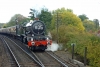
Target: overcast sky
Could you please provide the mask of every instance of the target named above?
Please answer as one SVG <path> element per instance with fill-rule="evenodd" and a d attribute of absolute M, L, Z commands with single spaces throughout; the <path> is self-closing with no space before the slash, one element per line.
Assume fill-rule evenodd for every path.
<path fill-rule="evenodd" d="M 49 11 L 56 10 L 58 8 L 65 7 L 66 9 L 68 8 L 73 10 L 74 14 L 78 15 L 85 14 L 86 14 L 89 19 L 91 20 L 95 19 L 99 19 L 100 21 L 100 0 L 0 0 L 0 23 L 4 23 L 8 22 L 11 18 L 13 16 L 16 14 L 22 14 L 22 15 L 27 17 L 29 16 L 30 8 L 34 8 L 38 10 L 44 6 L 47 8 L 48 8 Z"/>

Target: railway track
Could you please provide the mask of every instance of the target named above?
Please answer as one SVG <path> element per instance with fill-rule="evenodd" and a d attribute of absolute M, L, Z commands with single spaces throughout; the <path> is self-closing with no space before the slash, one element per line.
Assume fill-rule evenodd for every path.
<path fill-rule="evenodd" d="M 37 67 L 44 67 L 38 60 L 31 55 L 25 51 L 13 41 L 12 40 L 5 37 L 2 37 L 2 38 L 4 42 L 8 47 L 11 55 L 10 56 L 14 58 L 11 60 L 10 59 L 11 65 L 13 67 L 29 67 L 27 66 L 32 67 L 34 67 L 32 66 Z M 12 44 L 13 44 L 13 45 L 12 46 Z"/>
<path fill-rule="evenodd" d="M 65 61 L 56 55 L 52 52 L 51 51 L 43 52 L 33 52 L 28 49 L 25 45 L 26 44 L 21 43 L 23 42 L 18 41 L 15 39 L 11 39 L 13 38 L 9 39 L 15 41 L 13 42 L 17 44 L 17 46 L 19 46 L 23 51 L 28 53 L 32 58 L 33 56 L 39 65 L 40 63 L 40 67 L 78 67 L 78 66 L 70 63 L 66 61 Z"/>
<path fill-rule="evenodd" d="M 0 35 L 0 67 L 11 67 L 11 65 L 9 63 L 9 57 L 8 59 L 9 53 L 6 46 L 4 44 Z"/>
<path fill-rule="evenodd" d="M 56 60 L 51 56 L 45 52 L 33 52 L 31 51 L 34 57 L 38 59 L 36 60 L 39 60 L 40 63 L 46 67 L 63 67 L 61 66 L 65 67 L 69 67 L 63 63 L 58 62 L 58 60 Z M 23 47 L 21 44 L 26 45 L 20 42 L 15 41 L 17 40 L 13 40 L 17 43 L 21 45 L 18 46 Z M 24 46 L 23 50 L 24 49 L 29 52 Z M 48 59 L 49 59 L 49 60 L 48 61 Z"/>
<path fill-rule="evenodd" d="M 3 41 L 6 45 L 9 51 L 10 55 L 12 58 L 11 60 L 10 58 L 11 64 L 11 66 L 15 66 L 20 67 L 20 65 L 13 52 L 6 41 L 4 40 L 6 39 L 2 38 Z"/>
<path fill-rule="evenodd" d="M 34 55 L 36 55 L 38 58 L 39 56 L 39 58 L 45 66 L 46 67 L 69 67 L 66 65 L 64 65 L 60 63 L 56 60 L 53 58 L 52 59 L 52 55 L 51 57 L 47 52 L 35 52 Z M 59 59 L 59 61 L 60 61 L 60 60 Z"/>
<path fill-rule="evenodd" d="M 39 53 L 38 52 L 35 52 L 35 53 L 31 51 L 31 52 L 29 52 L 30 50 L 27 49 L 27 50 L 25 44 L 22 43 L 17 41 L 17 40 L 14 40 L 17 44 L 20 44 L 19 46 L 22 47 L 26 52 L 29 52 L 34 58 L 37 58 L 37 59 L 41 64 L 44 65 L 44 67 L 61 67 L 61 65 L 54 59 L 51 56 L 50 58 L 47 57 L 47 55 L 49 56 L 46 52 L 39 52 Z M 52 64 L 51 61 L 53 61 Z M 41 55 L 39 53 L 41 53 Z M 41 58 L 43 58 L 42 60 Z M 49 61 L 48 59 L 50 59 Z M 54 64 L 53 62 L 55 62 Z M 46 53 L 46 54 L 43 53 Z M 32 54 L 31 53 L 32 52 Z M 24 45 L 24 46 L 23 46 Z M 37 54 L 36 53 L 37 53 Z M 33 55 L 32 55 L 33 54 Z M 38 54 L 38 55 L 37 54 Z M 47 55 L 46 55 L 47 54 Z M 40 55 L 40 56 L 39 55 Z M 41 56 L 42 55 L 42 56 Z M 47 57 L 47 58 L 46 57 Z M 48 61 L 48 62 L 47 62 Z M 56 64 L 55 64 L 56 63 Z"/>
<path fill-rule="evenodd" d="M 79 66 L 74 64 L 67 61 L 66 61 L 58 56 L 53 52 L 51 51 L 47 51 L 49 52 L 45 52 L 51 56 L 60 63 L 64 66 L 68 65 L 66 66 L 70 67 L 79 67 Z"/>
<path fill-rule="evenodd" d="M 34 53 L 33 51 L 34 55 L 38 56 L 36 57 L 40 57 L 39 58 L 43 63 L 45 66 L 46 67 L 51 67 L 49 66 L 54 67 L 79 67 L 79 66 L 64 60 L 55 54 L 55 53 L 51 51 L 47 51 L 45 52 L 36 52 Z M 48 60 L 47 61 L 47 59 L 48 59 Z"/>

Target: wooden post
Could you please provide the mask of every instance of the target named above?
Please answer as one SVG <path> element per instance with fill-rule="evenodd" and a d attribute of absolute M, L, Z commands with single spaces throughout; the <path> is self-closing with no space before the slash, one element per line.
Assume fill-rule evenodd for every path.
<path fill-rule="evenodd" d="M 57 13 L 57 45 L 59 43 L 59 39 L 58 30 L 58 11 Z"/>
<path fill-rule="evenodd" d="M 84 66 L 86 66 L 87 62 L 86 60 L 87 58 L 86 59 L 87 55 L 87 47 L 85 47 L 84 52 Z"/>
<path fill-rule="evenodd" d="M 72 44 L 72 59 L 74 59 L 74 46 L 76 45 Z"/>

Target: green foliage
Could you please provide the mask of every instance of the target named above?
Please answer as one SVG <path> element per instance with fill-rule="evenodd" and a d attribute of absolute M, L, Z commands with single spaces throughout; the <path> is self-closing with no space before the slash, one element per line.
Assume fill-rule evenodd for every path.
<path fill-rule="evenodd" d="M 84 30 L 84 28 L 80 19 L 74 14 L 68 10 L 67 10 L 63 8 L 59 9 L 58 9 L 54 11 L 53 12 L 53 17 L 51 25 L 53 29 L 54 27 L 55 29 L 56 21 L 57 20 L 58 20 L 58 24 L 61 25 L 67 25 L 65 26 L 69 25 L 76 26 L 78 29 L 83 30 Z M 57 14 L 58 12 L 58 16 Z"/>
<path fill-rule="evenodd" d="M 51 19 L 52 21 L 52 16 L 50 12 L 49 13 L 48 9 L 44 9 L 44 8 L 40 11 L 42 12 L 38 15 L 40 20 L 44 22 L 46 24 L 46 28 L 49 29 L 50 29 Z"/>
<path fill-rule="evenodd" d="M 62 8 L 58 8 L 57 10 L 53 10 L 52 12 L 53 14 L 60 13 L 65 13 L 66 11 L 69 12 L 73 13 L 73 10 L 69 9 L 65 9 L 64 7 Z"/>
<path fill-rule="evenodd" d="M 51 30 L 55 29 L 56 21 L 55 23 L 55 18 L 54 14 L 51 21 L 50 28 Z"/>
<path fill-rule="evenodd" d="M 84 20 L 83 22 L 83 26 L 84 26 L 86 31 L 90 31 L 94 32 L 96 30 L 95 25 L 93 22 L 93 21 L 88 20 Z"/>
<path fill-rule="evenodd" d="M 19 25 L 25 23 L 23 22 L 27 22 L 28 18 L 27 18 L 20 14 L 15 14 L 6 25 L 7 27 L 16 25 L 17 23 Z M 17 20 L 17 21 L 16 22 L 16 20 Z"/>
<path fill-rule="evenodd" d="M 100 65 L 100 38 L 92 34 L 88 33 L 82 33 L 75 35 L 75 37 L 69 40 L 71 41 L 67 42 L 66 46 L 67 44 L 67 48 L 70 48 L 71 50 L 71 43 L 75 43 L 76 44 L 75 47 L 75 53 L 79 54 L 80 56 L 84 57 L 84 47 L 87 47 L 87 58 L 89 61 L 89 65 L 92 67 L 99 67 Z M 83 59 L 82 57 L 81 59 Z"/>
<path fill-rule="evenodd" d="M 76 18 L 78 17 L 71 12 L 67 12 L 69 11 L 62 9 L 64 10 L 59 9 L 55 11 L 53 11 L 53 17 L 51 25 L 51 29 L 52 27 L 53 31 L 51 31 L 51 33 L 54 41 L 55 40 L 56 42 L 57 38 L 57 34 L 59 35 L 59 42 L 63 44 L 63 48 L 67 49 L 65 48 L 67 48 L 70 52 L 72 47 L 71 44 L 71 43 L 75 43 L 76 44 L 75 47 L 75 53 L 81 55 L 79 56 L 84 57 L 84 48 L 87 47 L 87 58 L 89 61 L 89 63 L 88 64 L 92 67 L 99 67 L 100 65 L 100 38 L 93 34 L 93 31 L 94 33 L 96 29 L 96 25 L 93 21 L 89 20 L 86 19 L 88 19 L 85 15 L 82 22 L 81 22 L 79 18 Z M 56 24 L 57 24 L 55 19 L 57 19 L 57 12 L 58 14 L 58 21 L 59 19 L 58 24 L 59 27 L 58 28 L 58 33 L 57 33 Z M 85 28 L 86 31 L 84 31 L 84 26 Z M 83 59 L 85 58 L 80 58 Z M 82 23 L 83 21 L 83 25 Z M 61 13 L 62 12 L 64 13 Z"/>
<path fill-rule="evenodd" d="M 88 46 L 87 44 L 88 50 L 87 58 L 89 58 L 90 62 L 89 64 L 93 67 L 99 67 L 100 65 L 100 38 L 96 36 L 92 36 L 90 37 L 91 41 L 89 44 Z"/>
<path fill-rule="evenodd" d="M 72 48 L 71 43 L 75 43 L 76 44 L 75 47 L 75 53 L 79 54 L 81 57 L 84 57 L 84 48 L 87 47 L 87 58 L 89 61 L 89 63 L 88 64 L 92 67 L 99 67 L 100 65 L 100 38 L 95 35 L 88 32 L 85 32 L 80 30 L 76 27 L 71 25 L 65 26 L 67 25 L 60 25 L 59 28 L 58 32 L 59 38 L 59 42 L 63 44 L 63 50 L 65 48 L 66 49 L 67 48 L 70 52 Z M 51 31 L 51 33 L 54 41 L 55 40 L 56 42 L 57 36 L 57 30 L 55 29 Z M 85 58 L 80 58 L 83 59 Z"/>
<path fill-rule="evenodd" d="M 94 19 L 93 21 L 95 25 L 96 30 L 100 29 L 99 28 L 99 20 L 98 19 Z"/>
<path fill-rule="evenodd" d="M 78 16 L 81 20 L 82 21 L 89 19 L 85 14 L 80 15 Z"/>
<path fill-rule="evenodd" d="M 5 24 L 1 27 L 6 28 L 8 26 Z"/>
<path fill-rule="evenodd" d="M 59 42 L 63 44 L 65 44 L 67 43 L 74 38 L 75 38 L 76 34 L 77 36 L 78 34 L 84 32 L 80 30 L 76 27 L 71 25 L 65 26 L 67 25 L 61 25 L 60 27 L 59 25 L 58 32 L 58 34 L 56 29 L 55 29 L 52 31 L 51 32 L 53 39 L 54 40 L 56 41 L 57 39 L 57 33 L 59 37 Z M 72 42 L 77 42 L 75 40 Z M 66 45 L 66 46 L 67 46 L 68 45 Z"/>

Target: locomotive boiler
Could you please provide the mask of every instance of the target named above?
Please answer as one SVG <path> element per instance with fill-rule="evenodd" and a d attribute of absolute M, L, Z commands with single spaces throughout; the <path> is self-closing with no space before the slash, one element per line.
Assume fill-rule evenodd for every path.
<path fill-rule="evenodd" d="M 37 50 L 43 50 L 43 52 L 46 48 L 47 50 L 47 45 L 51 45 L 52 41 L 49 36 L 46 36 L 45 32 L 46 28 L 45 24 L 41 21 L 40 20 L 36 20 L 32 21 L 32 20 L 24 26 L 19 25 L 6 28 L 4 28 L 0 29 L 0 33 L 15 37 L 22 41 L 24 43 L 28 45 L 28 49 L 29 47 L 32 51 Z"/>

